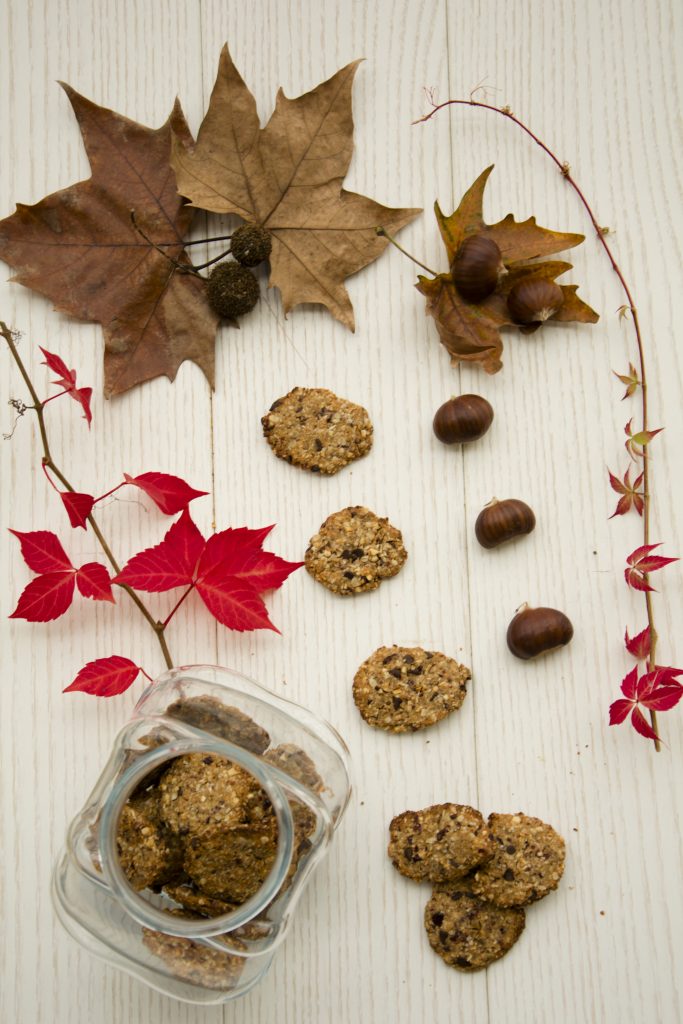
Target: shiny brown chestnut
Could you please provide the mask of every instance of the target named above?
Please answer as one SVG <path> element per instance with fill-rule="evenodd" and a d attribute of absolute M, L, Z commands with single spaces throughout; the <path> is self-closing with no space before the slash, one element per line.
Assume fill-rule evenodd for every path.
<path fill-rule="evenodd" d="M 460 295 L 469 302 L 480 302 L 494 291 L 502 274 L 506 272 L 499 247 L 494 240 L 483 235 L 471 235 L 462 242 L 455 254 L 450 268 L 453 281 Z"/>
<path fill-rule="evenodd" d="M 568 644 L 573 636 L 573 627 L 568 617 L 560 611 L 550 608 L 532 608 L 525 604 L 519 609 L 509 625 L 507 633 L 507 645 L 513 655 L 524 660 L 529 660 Z"/>
<path fill-rule="evenodd" d="M 465 394 L 448 400 L 436 412 L 433 422 L 433 429 L 437 438 L 445 444 L 467 443 L 481 438 L 489 428 L 494 418 L 493 408 L 487 400 L 476 394 Z"/>
<path fill-rule="evenodd" d="M 563 304 L 564 296 L 561 287 L 554 282 L 541 278 L 526 278 L 518 282 L 511 290 L 508 296 L 507 303 L 510 314 L 514 322 L 522 324 L 543 323 L 557 312 Z"/>
<path fill-rule="evenodd" d="M 475 532 L 477 539 L 482 547 L 490 549 L 522 535 L 529 534 L 534 529 L 536 522 L 533 510 L 524 502 L 518 499 L 511 499 L 499 500 L 494 498 L 480 512 L 475 523 Z"/>

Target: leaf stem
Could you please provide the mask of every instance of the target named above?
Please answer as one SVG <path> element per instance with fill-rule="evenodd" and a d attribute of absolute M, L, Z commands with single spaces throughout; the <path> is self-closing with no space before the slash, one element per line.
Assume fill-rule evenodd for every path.
<path fill-rule="evenodd" d="M 379 226 L 374 229 L 378 236 L 384 237 L 396 248 L 404 255 L 417 265 L 435 277 L 437 276 L 437 272 L 436 272 L 417 259 L 405 250 L 383 227 Z"/>
<path fill-rule="evenodd" d="M 180 272 L 193 274 L 199 276 L 195 268 L 191 265 L 184 265 L 164 251 L 160 246 L 151 239 L 148 236 L 138 224 L 136 218 L 134 210 L 130 210 L 130 216 L 131 222 L 134 228 L 148 244 L 158 252 L 176 268 Z M 182 246 L 183 242 L 177 242 L 178 246 Z"/>
<path fill-rule="evenodd" d="M 193 582 L 182 595 L 167 617 L 162 624 L 164 629 L 167 627 L 170 621 L 183 603 L 196 586 Z"/>
<path fill-rule="evenodd" d="M 642 427 L 645 432 L 648 428 L 648 407 L 646 369 L 644 345 L 637 309 L 630 288 L 606 238 L 606 231 L 599 223 L 584 193 L 572 175 L 569 164 L 563 161 L 524 123 L 512 113 L 509 107 L 501 107 L 471 99 L 451 99 L 439 104 L 433 104 L 433 110 L 413 123 L 425 123 L 447 106 L 468 106 L 497 113 L 513 122 L 552 160 L 577 196 L 595 230 L 598 239 L 618 279 L 630 310 L 638 352 L 640 374 Z M 650 544 L 651 500 L 649 455 L 647 444 L 643 448 L 643 483 L 644 499 L 643 522 L 643 545 Z M 654 621 L 651 593 L 646 591 L 645 597 L 647 618 L 651 633 L 651 646 L 647 670 L 652 671 L 656 665 L 655 652 L 657 637 Z M 653 730 L 659 737 L 656 712 L 650 711 L 650 717 Z M 660 751 L 661 745 L 658 737 L 654 742 L 656 751 Z"/>
<path fill-rule="evenodd" d="M 69 492 L 75 492 L 74 488 L 54 461 L 50 449 L 43 410 L 44 404 L 39 398 L 27 370 L 19 353 L 12 332 L 4 321 L 0 320 L 0 334 L 4 339 L 27 387 L 33 403 L 32 409 L 36 413 L 43 449 L 42 465 L 47 476 L 47 469 L 58 479 Z M 116 584 L 125 591 L 156 634 L 167 668 L 173 668 L 173 662 L 164 635 L 165 624 L 157 622 L 134 590 L 126 584 Z M 117 575 L 121 569 L 111 549 L 93 515 L 86 517 L 105 555 Z"/>

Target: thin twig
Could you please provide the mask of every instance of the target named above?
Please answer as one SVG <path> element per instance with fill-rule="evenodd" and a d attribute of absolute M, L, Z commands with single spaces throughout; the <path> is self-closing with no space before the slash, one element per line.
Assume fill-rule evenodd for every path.
<path fill-rule="evenodd" d="M 638 350 L 641 390 L 641 403 L 643 430 L 648 431 L 648 412 L 646 371 L 644 346 L 637 309 L 631 291 L 606 239 L 606 232 L 599 223 L 584 193 L 572 175 L 569 164 L 563 161 L 525 124 L 513 114 L 509 107 L 501 107 L 471 99 L 450 100 L 435 105 L 432 112 L 412 123 L 416 124 L 428 121 L 444 108 L 453 105 L 468 106 L 494 112 L 505 117 L 516 125 L 540 147 L 559 169 L 563 177 L 574 191 L 594 227 L 598 239 L 620 283 L 630 310 Z M 643 489 L 644 493 L 643 526 L 643 545 L 650 544 L 651 498 L 648 444 L 643 446 Z M 655 653 L 657 638 L 650 592 L 645 592 L 647 617 L 651 638 L 651 643 L 647 670 L 652 671 L 656 666 Z M 659 736 L 656 712 L 650 711 L 652 730 Z M 654 742 L 657 752 L 662 748 L 658 737 Z"/>
<path fill-rule="evenodd" d="M 167 253 L 144 232 L 137 222 L 134 210 L 130 210 L 130 216 L 131 222 L 134 228 L 148 244 L 158 252 L 174 266 L 179 272 L 193 274 L 196 276 L 200 276 L 197 271 L 193 266 L 183 264 Z M 178 245 L 182 246 L 183 242 L 179 242 Z"/>
<path fill-rule="evenodd" d="M 36 414 L 40 432 L 43 450 L 42 465 L 46 475 L 48 470 L 57 478 L 68 491 L 73 493 L 75 489 L 55 463 L 50 450 L 43 411 L 44 404 L 39 397 L 18 351 L 11 331 L 5 323 L 0 320 L 0 334 L 5 340 L 30 394 L 33 403 L 31 407 Z M 165 625 L 155 619 L 134 590 L 126 584 L 115 584 L 126 592 L 154 631 L 159 643 L 167 668 L 173 668 L 173 662 L 164 635 Z M 114 572 L 118 575 L 121 569 L 111 549 L 92 513 L 87 520 Z"/>
<path fill-rule="evenodd" d="M 405 250 L 383 227 L 379 226 L 374 229 L 378 236 L 385 237 L 396 248 L 413 262 L 433 276 L 437 276 L 437 272 L 433 270 L 417 259 Z"/>

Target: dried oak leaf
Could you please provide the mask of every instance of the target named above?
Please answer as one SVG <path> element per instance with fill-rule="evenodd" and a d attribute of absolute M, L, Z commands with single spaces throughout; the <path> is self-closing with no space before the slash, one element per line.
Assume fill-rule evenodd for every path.
<path fill-rule="evenodd" d="M 51 194 L 33 206 L 18 204 L 15 213 L 0 222 L 0 257 L 17 271 L 14 280 L 53 300 L 56 310 L 84 320 L 102 323 L 105 340 L 105 396 L 117 395 L 140 383 L 164 374 L 172 380 L 183 360 L 190 359 L 197 363 L 214 386 L 214 345 L 217 320 L 206 303 L 203 282 L 195 276 L 182 273 L 140 236 L 131 221 L 131 209 L 143 232 L 156 243 L 175 243 L 164 250 L 178 261 L 189 264 L 181 242 L 194 214 L 178 195 L 169 161 L 172 135 L 178 146 L 189 146 L 193 141 L 178 101 L 165 125 L 153 130 L 95 104 L 63 84 L 77 118 L 92 171 L 92 177 Z"/>
<path fill-rule="evenodd" d="M 180 192 L 196 207 L 223 214 L 234 214 L 269 229 L 272 239 L 270 285 L 280 288 L 285 314 L 302 302 L 326 305 L 334 317 L 353 331 L 353 308 L 343 281 L 378 257 L 389 242 L 374 232 L 379 224 L 394 232 L 416 217 L 420 209 L 389 209 L 366 197 L 342 189 L 353 151 L 352 85 L 358 61 L 349 64 L 325 82 L 296 99 L 288 99 L 280 88 L 274 112 L 265 128 L 261 129 L 254 99 L 234 65 L 226 46 L 222 50 L 216 84 L 194 148 L 187 148 L 180 139 L 174 140 L 172 160 Z"/>
<path fill-rule="evenodd" d="M 479 303 L 471 303 L 461 297 L 448 273 L 429 278 L 420 275 L 416 287 L 427 298 L 427 313 L 434 318 L 442 343 L 450 354 L 453 366 L 462 361 L 479 362 L 488 373 L 495 373 L 502 368 L 501 356 L 503 344 L 499 329 L 513 323 L 507 307 L 507 296 L 514 285 L 524 278 L 539 277 L 553 281 L 572 267 L 563 261 L 531 262 L 580 244 L 585 238 L 580 234 L 556 232 L 540 227 L 534 217 L 517 223 L 511 213 L 496 224 L 486 224 L 483 218 L 483 195 L 493 164 L 483 172 L 465 194 L 457 210 L 447 218 L 436 202 L 435 212 L 450 265 L 458 248 L 468 236 L 478 234 L 491 238 L 498 246 L 508 272 L 491 295 Z M 577 285 L 561 285 L 565 300 L 551 321 L 597 322 L 599 316 L 576 295 Z M 520 329 L 526 334 L 535 329 L 535 324 Z"/>

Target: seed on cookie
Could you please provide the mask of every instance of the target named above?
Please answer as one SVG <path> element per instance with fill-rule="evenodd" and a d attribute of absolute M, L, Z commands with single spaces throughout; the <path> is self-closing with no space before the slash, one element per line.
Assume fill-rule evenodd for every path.
<path fill-rule="evenodd" d="M 432 895 L 425 908 L 424 923 L 428 938 L 433 950 L 449 965 L 465 972 L 471 972 L 484 968 L 502 957 L 515 944 L 525 927 L 525 912 L 521 907 L 501 908 L 483 901 L 474 894 L 467 878 L 454 883 L 445 883 L 434 887 Z"/>
<path fill-rule="evenodd" d="M 265 437 L 274 453 L 289 463 L 314 472 L 329 475 L 334 474 L 351 462 L 367 453 L 372 445 L 373 428 L 368 413 L 363 407 L 338 397 L 328 389 L 296 387 L 286 395 L 274 402 L 269 411 L 261 420 Z"/>
<path fill-rule="evenodd" d="M 406 811 L 394 817 L 390 824 L 390 838 L 388 854 L 395 868 L 403 875 L 416 881 L 430 881 L 436 883 L 456 881 L 493 855 L 493 846 L 488 827 L 480 812 L 470 806 L 446 803 L 428 807 L 419 811 Z"/>
<path fill-rule="evenodd" d="M 332 592 L 341 595 L 351 595 L 376 589 L 383 580 L 396 575 L 405 563 L 407 556 L 400 530 L 391 525 L 387 518 L 381 518 L 363 506 L 355 506 L 343 509 L 329 516 L 309 543 L 305 556 L 305 566 L 310 575 Z"/>
<path fill-rule="evenodd" d="M 527 905 L 542 898 L 557 887 L 563 874 L 565 857 L 565 842 L 552 827 L 537 818 L 520 814 L 490 814 L 488 821 L 494 844 L 493 857 L 473 873 L 472 880 L 472 891 L 481 898 L 500 907 L 513 907 Z"/>
<path fill-rule="evenodd" d="M 353 684 L 353 697 L 361 716 L 370 726 L 396 733 L 415 731 L 434 724 L 461 707 L 466 695 L 466 685 L 471 676 L 470 670 L 444 654 L 411 647 L 379 647 L 357 670 Z"/>

